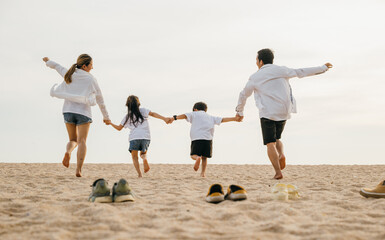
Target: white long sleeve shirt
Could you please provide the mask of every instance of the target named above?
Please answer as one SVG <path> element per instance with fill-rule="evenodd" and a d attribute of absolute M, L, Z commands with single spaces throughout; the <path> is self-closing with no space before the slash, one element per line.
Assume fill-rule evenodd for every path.
<path fill-rule="evenodd" d="M 55 84 L 52 88 L 50 93 L 52 97 L 56 97 L 65 100 L 63 107 L 63 113 L 68 113 L 68 112 L 80 114 L 88 117 L 92 118 L 91 106 L 98 104 L 103 116 L 104 120 L 109 120 L 109 117 L 100 88 L 95 78 L 89 73 L 81 69 L 76 69 L 71 78 L 72 82 L 68 84 L 64 81 L 60 84 Z M 46 62 L 47 66 L 56 70 L 64 79 L 64 77 L 68 70 L 59 64 L 50 60 Z"/>
<path fill-rule="evenodd" d="M 290 118 L 292 113 L 297 113 L 296 102 L 293 96 L 289 82 L 290 78 L 296 77 L 300 78 L 314 75 L 326 72 L 329 68 L 325 65 L 317 67 L 294 69 L 289 68 L 272 64 L 265 64 L 258 71 L 251 75 L 244 89 L 240 93 L 236 110 L 240 116 L 243 116 L 243 111 L 247 99 L 254 92 L 255 103 L 259 110 L 259 118 L 265 118 L 276 121 L 286 120 Z"/>

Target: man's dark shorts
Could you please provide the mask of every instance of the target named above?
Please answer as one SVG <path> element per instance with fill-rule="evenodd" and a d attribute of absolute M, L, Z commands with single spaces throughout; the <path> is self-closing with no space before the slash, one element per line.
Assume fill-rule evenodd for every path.
<path fill-rule="evenodd" d="M 272 142 L 276 142 L 276 140 L 281 138 L 281 135 L 284 129 L 285 123 L 286 125 L 286 120 L 280 121 L 275 121 L 265 118 L 261 118 L 260 121 L 261 121 L 261 125 L 263 137 L 264 145 L 268 145 L 267 144 Z"/>

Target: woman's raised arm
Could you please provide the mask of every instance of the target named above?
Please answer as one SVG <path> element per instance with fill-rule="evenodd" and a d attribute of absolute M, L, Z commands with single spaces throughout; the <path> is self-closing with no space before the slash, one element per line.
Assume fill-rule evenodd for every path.
<path fill-rule="evenodd" d="M 65 68 L 59 64 L 51 60 L 50 61 L 48 57 L 44 57 L 43 60 L 46 64 L 49 67 L 56 70 L 64 79 L 65 74 L 67 73 L 68 69 Z"/>

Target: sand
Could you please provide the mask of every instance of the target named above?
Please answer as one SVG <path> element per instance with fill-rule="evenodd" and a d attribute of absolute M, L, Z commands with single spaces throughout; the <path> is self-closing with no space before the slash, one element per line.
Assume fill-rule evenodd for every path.
<path fill-rule="evenodd" d="M 192 169 L 193 165 L 151 165 L 151 171 L 140 180 L 136 176 L 132 164 L 85 164 L 82 178 L 75 178 L 75 164 L 66 169 L 59 164 L 18 164 L 0 163 L 1 190 L 0 199 L 0 239 L 198 239 L 385 239 L 385 199 L 365 199 L 357 193 L 361 187 L 374 187 L 385 175 L 385 165 L 375 166 L 333 166 L 329 165 L 307 166 L 287 166 L 284 172 L 285 179 L 278 181 L 272 179 L 273 174 L 271 165 L 208 165 L 207 178 L 203 179 Z M 90 186 L 94 180 L 101 177 L 105 178 L 111 186 L 122 177 L 126 178 L 140 199 L 134 202 L 104 204 L 90 203 L 86 200 L 91 190 Z M 209 204 L 204 201 L 208 188 L 212 183 L 221 183 L 226 189 L 229 184 L 239 184 L 245 187 L 248 192 L 248 200 L 239 202 L 225 201 L 219 204 Z M 272 199 L 271 186 L 278 182 L 296 184 L 300 191 L 301 199 L 294 201 L 290 200 L 285 202 Z"/>

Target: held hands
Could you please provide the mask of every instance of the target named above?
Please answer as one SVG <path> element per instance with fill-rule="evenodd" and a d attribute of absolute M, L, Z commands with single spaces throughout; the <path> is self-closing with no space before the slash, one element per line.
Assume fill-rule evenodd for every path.
<path fill-rule="evenodd" d="M 110 125 L 111 124 L 111 120 L 103 120 L 103 121 L 106 125 Z"/>
<path fill-rule="evenodd" d="M 325 63 L 325 64 L 328 68 L 332 68 L 334 66 L 330 63 Z"/>
<path fill-rule="evenodd" d="M 235 117 L 237 122 L 242 122 L 242 121 L 244 117 L 239 115 L 238 112 Z"/>
<path fill-rule="evenodd" d="M 173 117 L 169 117 L 164 120 L 166 124 L 171 124 L 174 120 L 174 118 Z"/>
<path fill-rule="evenodd" d="M 48 57 L 44 57 L 43 60 L 45 62 L 49 61 L 49 58 Z"/>

